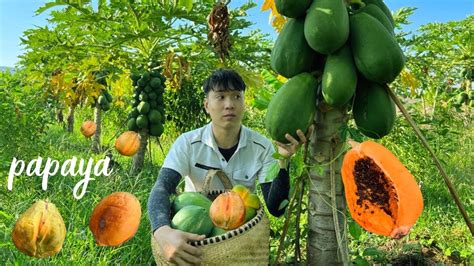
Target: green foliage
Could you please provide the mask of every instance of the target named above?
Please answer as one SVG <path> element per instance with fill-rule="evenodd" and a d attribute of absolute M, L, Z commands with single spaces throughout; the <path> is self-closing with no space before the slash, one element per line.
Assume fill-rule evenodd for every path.
<path fill-rule="evenodd" d="M 11 162 L 12 157 L 23 158 L 30 158 L 30 156 L 34 156 L 41 151 L 38 141 L 41 141 L 41 136 L 45 134 L 50 124 L 54 118 L 54 102 L 48 102 L 43 99 L 41 90 L 31 85 L 25 81 L 25 73 L 22 71 L 13 73 L 7 72 L 0 72 L 0 113 L 2 117 L 0 120 L 0 130 L 1 134 L 0 141 L 0 145 L 2 148 L 2 157 L 0 170 L 5 168 Z"/>

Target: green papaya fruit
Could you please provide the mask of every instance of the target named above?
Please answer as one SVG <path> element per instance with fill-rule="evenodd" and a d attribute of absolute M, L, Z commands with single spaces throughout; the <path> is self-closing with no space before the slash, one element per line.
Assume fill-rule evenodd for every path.
<path fill-rule="evenodd" d="M 144 72 L 142 75 L 141 79 L 147 82 L 151 81 L 150 80 L 150 76 L 151 77 L 149 72 Z"/>
<path fill-rule="evenodd" d="M 474 100 L 474 90 L 470 90 L 472 91 L 469 91 L 468 97 L 470 100 Z"/>
<path fill-rule="evenodd" d="M 140 88 L 146 88 L 144 87 L 148 84 L 148 80 L 146 80 L 142 78 L 140 78 L 137 83 Z"/>
<path fill-rule="evenodd" d="M 108 91 L 104 91 L 104 93 L 103 93 L 109 103 L 111 103 L 113 101 L 113 97 L 112 96 Z"/>
<path fill-rule="evenodd" d="M 369 4 L 362 8 L 361 12 L 364 12 L 372 16 L 378 20 L 389 32 L 393 37 L 394 35 L 394 29 L 393 25 L 381 9 L 377 6 L 373 4 Z"/>
<path fill-rule="evenodd" d="M 135 72 L 131 74 L 130 77 L 132 80 L 132 81 L 137 82 L 141 77 L 142 76 L 138 73 Z"/>
<path fill-rule="evenodd" d="M 287 81 L 276 93 L 272 98 L 269 104 L 265 118 L 265 127 L 270 136 L 275 140 L 284 143 L 289 143 L 285 136 L 286 132 L 291 135 L 296 139 L 299 139 L 295 131 L 300 128 L 304 133 L 311 124 L 316 111 L 316 99 L 317 81 L 310 73 L 300 73 Z"/>
<path fill-rule="evenodd" d="M 157 97 L 156 101 L 158 105 L 163 105 L 164 103 L 164 99 L 162 94 L 158 94 Z"/>
<path fill-rule="evenodd" d="M 287 17 L 292 18 L 297 18 L 301 17 L 305 15 L 307 10 L 311 4 L 312 0 L 275 0 L 275 3 L 278 13 Z"/>
<path fill-rule="evenodd" d="M 156 89 L 157 89 L 161 86 L 161 82 L 160 78 L 156 77 L 155 77 L 151 79 L 150 84 L 151 88 Z"/>
<path fill-rule="evenodd" d="M 151 84 L 147 84 L 144 88 L 144 91 L 148 93 L 151 92 L 152 92 L 153 88 L 149 85 Z"/>
<path fill-rule="evenodd" d="M 371 4 L 373 4 L 379 7 L 389 20 L 392 25 L 392 29 L 395 25 L 395 23 L 392 14 L 390 10 L 385 4 L 382 0 L 363 0 L 363 1 L 366 5 Z"/>
<path fill-rule="evenodd" d="M 161 136 L 164 130 L 163 124 L 162 123 L 158 123 L 158 124 L 151 125 L 149 133 L 152 136 Z"/>
<path fill-rule="evenodd" d="M 329 54 L 341 48 L 346 42 L 349 36 L 349 19 L 344 0 L 315 0 L 310 7 L 306 16 L 304 24 L 304 35 L 310 47 L 316 51 L 323 54 Z"/>
<path fill-rule="evenodd" d="M 138 105 L 140 102 L 141 101 L 137 99 L 133 99 L 132 102 L 132 106 L 134 107 L 138 106 Z"/>
<path fill-rule="evenodd" d="M 137 109 L 138 110 L 140 114 L 147 114 L 150 110 L 150 104 L 147 102 L 146 102 L 143 101 L 138 104 Z"/>
<path fill-rule="evenodd" d="M 470 107 L 474 107 L 474 100 L 472 99 L 469 101 L 469 105 L 468 106 Z"/>
<path fill-rule="evenodd" d="M 351 33 L 350 42 L 355 63 L 358 70 L 363 76 L 369 80 L 382 84 L 392 82 L 398 75 L 404 67 L 405 58 L 401 49 L 395 39 L 377 19 L 366 13 L 362 12 L 358 12 L 350 17 L 350 25 Z"/>
<path fill-rule="evenodd" d="M 322 78 L 322 92 L 324 99 L 330 106 L 339 107 L 347 103 L 352 97 L 356 89 L 357 83 L 357 72 L 353 60 L 352 54 L 349 46 L 346 44 L 340 49 L 327 57 Z"/>
<path fill-rule="evenodd" d="M 139 112 L 137 108 L 138 107 L 133 107 L 130 113 L 130 116 L 134 118 L 137 118 L 140 113 Z"/>
<path fill-rule="evenodd" d="M 108 101 L 106 97 L 102 94 L 98 97 L 98 103 L 101 105 L 108 103 Z"/>
<path fill-rule="evenodd" d="M 395 105 L 384 87 L 374 82 L 368 81 L 359 76 L 359 80 L 356 91 L 353 108 L 353 112 L 354 120 L 358 129 L 367 137 L 378 139 L 388 134 L 392 130 L 396 117 L 396 112 Z"/>
<path fill-rule="evenodd" d="M 161 114 L 158 110 L 151 110 L 148 115 L 149 120 L 151 124 L 155 124 L 160 123 L 162 119 Z"/>
<path fill-rule="evenodd" d="M 139 99 L 141 101 L 147 101 L 148 99 L 148 94 L 146 92 L 142 92 L 141 94 L 140 92 Z"/>
<path fill-rule="evenodd" d="M 158 77 L 159 79 L 160 75 L 160 72 L 156 70 L 152 70 L 150 73 L 150 77 L 153 78 L 154 78 Z"/>
<path fill-rule="evenodd" d="M 156 109 L 158 107 L 158 103 L 155 101 L 150 101 L 150 108 L 152 109 Z"/>
<path fill-rule="evenodd" d="M 142 129 L 147 127 L 149 123 L 148 119 L 146 115 L 139 115 L 136 120 L 136 124 L 138 128 Z"/>
<path fill-rule="evenodd" d="M 289 19 L 278 36 L 271 53 L 270 63 L 273 70 L 286 78 L 290 78 L 302 72 L 310 72 L 317 62 L 322 60 L 320 55 L 313 51 L 306 41 L 304 34 L 304 19 Z"/>
<path fill-rule="evenodd" d="M 100 104 L 100 106 L 101 110 L 106 111 L 110 110 L 110 103 L 108 102 L 103 103 L 105 104 Z"/>
<path fill-rule="evenodd" d="M 157 94 L 154 92 L 150 92 L 152 93 L 148 93 L 148 98 L 151 100 L 156 100 L 157 98 Z"/>
<path fill-rule="evenodd" d="M 130 118 L 127 122 L 127 124 L 128 130 L 133 131 L 137 131 L 138 129 L 138 127 L 136 123 L 136 118 L 132 118 L 134 117 Z"/>

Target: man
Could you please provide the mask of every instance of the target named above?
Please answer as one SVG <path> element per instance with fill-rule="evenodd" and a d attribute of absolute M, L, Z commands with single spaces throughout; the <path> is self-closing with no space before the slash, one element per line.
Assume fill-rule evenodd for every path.
<path fill-rule="evenodd" d="M 278 175 L 272 182 L 266 182 L 265 178 L 269 170 L 276 160 L 272 156 L 274 149 L 271 141 L 242 125 L 242 121 L 245 109 L 244 98 L 245 85 L 242 79 L 235 71 L 227 69 L 218 69 L 204 83 L 203 87 L 206 95 L 204 102 L 205 111 L 211 116 L 211 123 L 201 128 L 182 134 L 173 144 L 164 162 L 156 183 L 151 192 L 148 202 L 149 217 L 155 239 L 161 248 L 166 259 L 179 265 L 199 263 L 202 252 L 198 247 L 191 246 L 187 241 L 204 239 L 204 236 L 184 232 L 170 228 L 169 216 L 170 206 L 169 195 L 174 193 L 181 178 L 185 177 L 185 191 L 201 191 L 205 176 L 209 169 L 220 169 L 225 172 L 233 184 L 243 184 L 254 192 L 256 180 L 260 184 L 267 208 L 272 215 L 281 216 L 285 210 L 278 209 L 283 200 L 288 199 L 289 189 L 288 160 L 297 150 L 300 144 L 306 142 L 306 138 L 301 130 L 296 131 L 301 143 L 300 143 L 287 133 L 286 138 L 291 142 L 287 144 L 276 142 L 279 154 L 284 158 L 278 161 L 280 168 Z M 211 184 L 211 190 L 224 189 L 218 178 L 214 178 Z"/>

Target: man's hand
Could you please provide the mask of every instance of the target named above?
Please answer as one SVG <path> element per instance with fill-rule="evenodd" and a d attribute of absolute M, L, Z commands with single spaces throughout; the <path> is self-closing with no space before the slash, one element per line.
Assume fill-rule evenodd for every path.
<path fill-rule="evenodd" d="M 169 261 L 175 263 L 179 265 L 200 264 L 201 260 L 202 251 L 197 247 L 195 247 L 187 243 L 188 241 L 193 240 L 199 241 L 204 239 L 206 237 L 202 235 L 193 234 L 173 229 L 168 226 L 162 226 L 154 232 L 154 238 L 158 243 L 165 258 Z"/>
<path fill-rule="evenodd" d="M 287 159 L 288 159 L 297 152 L 298 148 L 303 144 L 307 142 L 307 139 L 309 139 L 314 129 L 314 125 L 311 125 L 308 129 L 307 135 L 305 136 L 303 132 L 299 129 L 296 132 L 300 140 L 299 142 L 293 137 L 289 134 L 285 134 L 286 139 L 291 143 L 286 144 L 280 143 L 282 142 L 275 141 L 275 143 L 278 147 L 278 153 L 283 157 Z"/>

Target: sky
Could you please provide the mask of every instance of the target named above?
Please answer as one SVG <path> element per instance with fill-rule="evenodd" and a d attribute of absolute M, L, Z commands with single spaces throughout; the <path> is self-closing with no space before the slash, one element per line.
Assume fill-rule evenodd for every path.
<path fill-rule="evenodd" d="M 0 66 L 4 66 L 13 67 L 18 61 L 18 55 L 23 53 L 20 43 L 20 38 L 25 30 L 30 29 L 36 26 L 43 26 L 47 24 L 48 11 L 36 17 L 34 12 L 41 6 L 50 1 L 44 0 L 0 0 Z M 414 32 L 420 26 L 432 22 L 444 22 L 464 19 L 468 16 L 474 14 L 474 0 L 384 0 L 389 9 L 393 12 L 402 7 L 416 7 L 417 9 L 409 19 L 412 23 L 406 26 L 403 30 L 407 32 L 410 31 Z M 253 22 L 252 29 L 259 29 L 264 33 L 268 34 L 275 40 L 276 34 L 268 22 L 269 11 L 261 12 L 261 6 L 264 0 L 255 0 L 259 5 L 249 11 L 249 20 Z M 240 6 L 248 0 L 232 0 L 230 4 L 231 7 Z"/>

